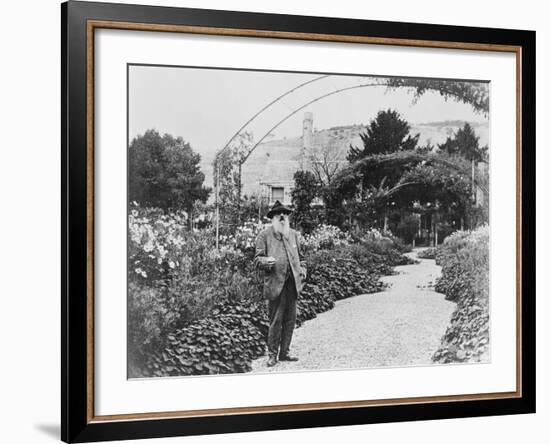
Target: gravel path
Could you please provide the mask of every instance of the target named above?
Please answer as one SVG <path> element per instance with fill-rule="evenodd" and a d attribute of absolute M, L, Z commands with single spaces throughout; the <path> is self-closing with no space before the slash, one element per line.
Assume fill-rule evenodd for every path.
<path fill-rule="evenodd" d="M 444 299 L 444 295 L 433 291 L 433 285 L 440 272 L 440 267 L 436 265 L 434 260 L 419 259 L 419 264 L 396 267 L 397 275 L 381 278 L 391 286 L 379 293 L 361 295 L 339 301 L 333 309 L 319 315 L 294 331 L 290 352 L 300 358 L 299 362 L 281 362 L 270 368 L 266 366 L 267 356 L 256 360 L 252 363 L 252 372 L 282 372 L 309 370 L 380 367 L 385 366 L 431 365 L 431 356 L 439 346 L 441 338 L 449 324 L 455 304 Z M 418 249 L 407 255 L 416 259 Z"/>

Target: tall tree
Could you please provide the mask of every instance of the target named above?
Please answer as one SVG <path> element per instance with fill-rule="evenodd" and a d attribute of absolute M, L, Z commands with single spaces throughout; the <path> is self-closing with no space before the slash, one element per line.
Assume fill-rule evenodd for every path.
<path fill-rule="evenodd" d="M 469 123 L 465 123 L 463 128 L 460 128 L 452 137 L 448 137 L 446 141 L 443 144 L 439 145 L 439 149 L 452 155 L 458 155 L 471 162 L 471 194 L 472 200 L 476 200 L 476 186 L 475 184 L 476 168 L 477 163 L 483 161 L 487 161 L 488 155 L 488 146 L 479 147 L 479 137 L 475 135 L 475 132 Z"/>
<path fill-rule="evenodd" d="M 460 155 L 468 160 L 477 162 L 486 160 L 488 153 L 488 146 L 479 147 L 479 138 L 475 133 L 471 125 L 466 122 L 462 128 L 459 128 L 455 134 L 447 138 L 445 142 L 439 145 L 439 149 L 446 152 L 451 155 Z"/>
<path fill-rule="evenodd" d="M 315 145 L 308 150 L 307 155 L 312 170 L 321 186 L 328 186 L 336 175 L 343 167 L 346 163 L 345 143 L 341 143 L 336 135 L 329 133 L 326 143 Z"/>
<path fill-rule="evenodd" d="M 139 135 L 132 140 L 129 149 L 129 199 L 145 206 L 152 206 L 164 209 L 182 209 L 187 212 L 190 227 L 192 219 L 194 206 L 197 201 L 205 203 L 212 189 L 203 186 L 205 176 L 200 170 L 199 164 L 201 158 L 198 153 L 194 152 L 190 145 L 180 137 L 175 138 L 168 134 L 161 135 L 155 130 L 147 130 L 143 135 Z"/>
<path fill-rule="evenodd" d="M 378 154 L 384 154 L 406 150 L 412 150 L 416 148 L 419 138 L 419 134 L 411 136 L 409 123 L 401 117 L 397 111 L 388 109 L 379 111 L 375 119 L 370 122 L 366 129 L 366 132 L 360 135 L 364 147 L 357 147 L 351 146 L 348 155 L 348 160 L 352 163 L 365 157 Z"/>
<path fill-rule="evenodd" d="M 294 177 L 295 186 L 292 192 L 292 202 L 294 206 L 294 221 L 304 232 L 308 233 L 312 231 L 315 225 L 312 208 L 312 204 L 318 192 L 318 183 L 315 176 L 312 172 L 299 170 L 295 172 Z"/>

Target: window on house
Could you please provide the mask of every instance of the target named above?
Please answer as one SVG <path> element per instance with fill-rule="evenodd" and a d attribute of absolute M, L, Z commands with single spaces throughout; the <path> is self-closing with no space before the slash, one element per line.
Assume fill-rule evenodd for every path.
<path fill-rule="evenodd" d="M 278 200 L 282 202 L 284 201 L 284 187 L 272 187 L 271 190 L 271 198 L 272 202 L 276 202 L 274 201 Z"/>

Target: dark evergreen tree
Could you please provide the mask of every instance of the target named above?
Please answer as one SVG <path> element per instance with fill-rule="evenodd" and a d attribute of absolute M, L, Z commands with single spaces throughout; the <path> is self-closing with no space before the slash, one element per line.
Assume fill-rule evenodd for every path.
<path fill-rule="evenodd" d="M 312 204 L 318 193 L 318 183 L 316 177 L 312 172 L 298 170 L 294 175 L 294 181 L 295 185 L 292 194 L 292 201 L 294 208 L 293 218 L 296 225 L 300 227 L 303 232 L 308 233 L 312 231 L 315 225 L 313 214 Z"/>
<path fill-rule="evenodd" d="M 452 137 L 448 137 L 444 143 L 439 145 L 439 149 L 446 152 L 451 155 L 459 155 L 470 161 L 478 162 L 487 160 L 488 152 L 488 146 L 480 147 L 479 144 L 479 138 L 475 133 L 473 129 L 469 123 L 465 123 L 463 127 L 459 129 Z"/>
<path fill-rule="evenodd" d="M 411 150 L 415 149 L 420 135 L 410 136 L 410 127 L 407 121 L 401 118 L 398 112 L 389 109 L 385 111 L 379 111 L 376 118 L 370 122 L 366 129 L 366 132 L 360 135 L 364 147 L 357 147 L 351 146 L 347 158 L 352 163 L 367 156 L 391 153 L 398 151 Z"/>

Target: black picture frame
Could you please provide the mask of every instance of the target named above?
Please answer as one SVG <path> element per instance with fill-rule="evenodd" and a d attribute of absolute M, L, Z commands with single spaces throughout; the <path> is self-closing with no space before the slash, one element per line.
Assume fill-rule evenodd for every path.
<path fill-rule="evenodd" d="M 529 31 L 455 26 L 239 12 L 69 1 L 61 5 L 62 139 L 61 180 L 62 202 L 61 347 L 62 351 L 61 398 L 61 439 L 66 442 L 82 442 L 300 428 L 529 413 L 535 412 L 535 31 Z M 93 226 L 90 232 L 90 220 L 93 216 L 93 193 L 91 193 L 89 145 L 92 136 L 88 123 L 94 110 L 89 108 L 87 83 L 90 75 L 88 40 L 90 31 L 89 21 L 98 21 L 232 29 L 245 31 L 256 30 L 268 33 L 294 33 L 331 36 L 368 37 L 374 40 L 440 42 L 433 46 L 450 47 L 456 42 L 484 45 L 508 45 L 516 47 L 521 58 L 518 72 L 521 82 L 518 109 L 521 131 L 518 142 L 520 172 L 517 198 L 520 205 L 520 220 L 518 269 L 521 277 L 518 292 L 522 295 L 519 309 L 520 375 L 521 392 L 517 396 L 494 399 L 442 400 L 435 402 L 390 403 L 381 405 L 279 411 L 176 417 L 129 418 L 125 420 L 99 420 L 93 417 L 93 402 L 90 398 L 90 373 L 94 371 L 89 359 L 91 336 L 93 332 L 93 313 L 90 309 L 89 291 L 93 291 L 92 259 L 90 249 L 93 244 Z"/>

